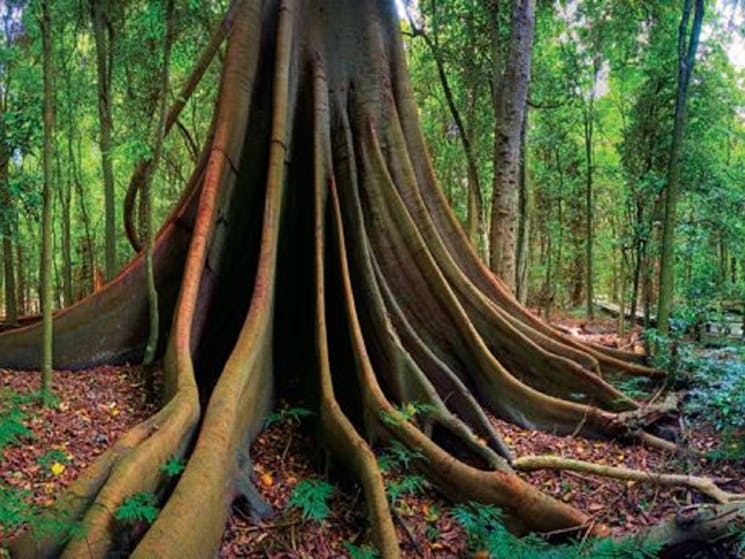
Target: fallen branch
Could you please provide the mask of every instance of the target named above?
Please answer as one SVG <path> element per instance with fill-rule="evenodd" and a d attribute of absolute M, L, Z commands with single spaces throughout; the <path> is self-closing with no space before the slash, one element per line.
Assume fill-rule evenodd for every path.
<path fill-rule="evenodd" d="M 522 471 L 551 470 L 567 470 L 623 480 L 647 483 L 669 487 L 686 487 L 708 496 L 721 504 L 745 501 L 745 495 L 732 493 L 722 490 L 710 479 L 704 477 L 680 474 L 670 474 L 655 472 L 648 472 L 622 467 L 605 465 L 551 455 L 539 455 L 516 458 L 511 464 L 516 469 Z"/>

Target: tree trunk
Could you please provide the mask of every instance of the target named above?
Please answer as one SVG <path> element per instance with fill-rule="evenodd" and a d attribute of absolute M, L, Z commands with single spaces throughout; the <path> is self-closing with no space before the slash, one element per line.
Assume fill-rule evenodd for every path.
<path fill-rule="evenodd" d="M 516 280 L 516 240 L 517 212 L 519 190 L 520 142 L 530 74 L 535 17 L 535 0 L 515 0 L 513 8 L 510 48 L 502 81 L 498 86 L 499 91 L 495 96 L 495 118 L 494 173 L 490 236 L 490 265 L 492 270 L 499 275 L 509 288 L 514 291 Z"/>
<path fill-rule="evenodd" d="M 318 418 L 318 439 L 358 480 L 365 495 L 372 539 L 385 559 L 400 556 L 383 480 L 371 446 L 395 440 L 423 455 L 417 466 L 449 499 L 481 501 L 502 507 L 517 529 L 582 531 L 591 519 L 585 512 L 542 493 L 517 475 L 510 463 L 513 454 L 488 419 L 485 410 L 525 427 L 593 437 L 629 436 L 670 448 L 644 432 L 644 418 L 655 416 L 602 380 L 605 373 L 662 377 L 662 373 L 628 361 L 633 355 L 580 343 L 541 322 L 514 299 L 502 281 L 482 264 L 435 181 L 408 81 L 394 2 L 345 0 L 243 0 L 229 41 L 213 128 L 185 194 L 155 240 L 153 260 L 159 299 L 161 330 L 170 332 L 164 358 L 164 406 L 152 417 L 134 427 L 74 482 L 58 503 L 72 520 L 81 520 L 83 539 L 26 534 L 12 544 L 18 557 L 100 557 L 119 553 L 138 558 L 215 557 L 225 525 L 228 504 L 245 497 L 256 515 L 266 512 L 250 483 L 252 469 L 247 449 L 262 427 L 273 399 L 292 376 L 306 384 Z M 143 254 L 99 292 L 59 314 L 55 322 L 56 364 L 73 368 L 142 357 L 149 318 Z M 117 548 L 123 526 L 112 518 L 125 497 L 142 490 L 164 495 L 159 466 L 173 456 L 186 458 L 188 464 L 157 518 L 133 550 Z M 30 367 L 39 363 L 39 325 L 0 334 L 0 366 Z M 433 406 L 425 418 L 406 418 L 396 408 L 416 400 Z"/>
<path fill-rule="evenodd" d="M 593 83 L 593 89 L 590 95 L 589 104 L 584 111 L 584 129 L 586 172 L 584 216 L 585 232 L 585 276 L 586 280 L 585 293 L 585 306 L 587 318 L 592 318 L 594 314 L 593 300 L 594 296 L 593 289 L 594 278 L 593 269 L 593 250 L 594 238 L 593 215 L 594 211 L 593 196 L 593 176 L 594 172 L 593 151 L 594 103 L 595 89 L 599 67 L 596 59 L 594 64 Z"/>
<path fill-rule="evenodd" d="M 175 29 L 175 16 L 173 0 L 164 0 L 164 14 L 166 22 L 166 29 L 163 44 L 163 54 L 160 87 L 158 98 L 158 110 L 155 116 L 156 125 L 153 134 L 154 144 L 152 157 L 142 184 L 142 197 L 144 209 L 143 216 L 144 226 L 146 271 L 148 298 L 149 318 L 148 338 L 144 353 L 143 364 L 149 369 L 154 363 L 158 344 L 159 328 L 158 294 L 154 274 L 153 256 L 154 252 L 154 235 L 152 223 L 151 187 L 153 176 L 157 169 L 160 161 L 166 132 L 167 118 L 167 101 L 170 79 L 170 63 L 171 51 Z M 154 395 L 153 370 L 148 370 L 148 397 L 152 399 Z"/>
<path fill-rule="evenodd" d="M 2 235 L 3 268 L 5 311 L 5 322 L 9 325 L 14 326 L 18 324 L 18 313 L 16 297 L 16 277 L 14 269 L 13 252 L 12 222 L 14 218 L 15 206 L 12 202 L 10 193 L 8 189 L 8 170 L 9 156 L 4 151 L 0 156 L 0 189 L 2 189 L 2 215 L 0 215 L 0 235 Z"/>
<path fill-rule="evenodd" d="M 526 107 L 524 114 L 521 133 L 520 148 L 519 186 L 518 201 L 518 218 L 516 266 L 516 286 L 515 291 L 517 299 L 521 304 L 525 304 L 528 294 L 528 266 L 530 243 L 530 215 L 531 197 L 530 186 L 528 181 L 526 141 L 528 122 L 528 111 Z"/>
<path fill-rule="evenodd" d="M 105 275 L 107 280 L 111 280 L 117 272 L 116 237 L 116 208 L 112 154 L 113 144 L 112 138 L 113 130 L 112 105 L 112 79 L 113 37 L 110 22 L 110 0 L 90 0 L 92 21 L 96 52 L 98 100 L 98 106 L 100 130 L 99 145 L 102 158 L 102 171 L 104 184 L 105 224 Z"/>
<path fill-rule="evenodd" d="M 665 193 L 665 210 L 663 223 L 662 244 L 659 280 L 659 293 L 657 315 L 657 328 L 662 335 L 667 335 L 669 331 L 669 319 L 671 314 L 674 289 L 674 240 L 676 220 L 676 210 L 681 171 L 681 157 L 686 124 L 686 107 L 689 85 L 692 74 L 701 31 L 704 9 L 704 0 L 695 0 L 694 18 L 690 31 L 690 37 L 687 39 L 692 0 L 685 0 L 683 14 L 679 28 L 678 43 L 678 83 L 676 97 L 673 136 L 670 153 L 667 182 Z"/>
<path fill-rule="evenodd" d="M 53 286 L 51 274 L 53 263 L 52 245 L 53 229 L 52 215 L 54 202 L 52 187 L 52 163 L 54 114 L 53 67 L 53 53 L 51 29 L 50 0 L 42 0 L 42 9 L 41 26 L 43 50 L 43 138 L 42 161 L 43 183 L 42 208 L 41 279 L 43 328 L 41 369 L 42 379 L 41 386 L 43 395 L 49 394 L 52 386 L 52 333 Z"/>

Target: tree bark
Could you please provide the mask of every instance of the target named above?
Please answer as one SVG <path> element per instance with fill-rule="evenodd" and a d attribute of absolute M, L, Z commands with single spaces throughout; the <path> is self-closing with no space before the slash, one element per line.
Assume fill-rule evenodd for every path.
<path fill-rule="evenodd" d="M 257 516 L 267 508 L 254 498 L 248 449 L 288 378 L 305 384 L 318 420 L 317 440 L 355 476 L 364 492 L 372 541 L 385 559 L 401 556 L 383 481 L 372 447 L 395 440 L 424 456 L 415 466 L 449 499 L 499 505 L 518 530 L 581 529 L 591 519 L 585 512 L 545 494 L 522 479 L 511 465 L 512 451 L 489 420 L 487 411 L 524 427 L 599 438 L 623 436 L 670 448 L 642 430 L 663 412 L 631 400 L 603 379 L 604 374 L 635 375 L 660 379 L 663 373 L 640 365 L 631 354 L 582 343 L 544 324 L 517 302 L 503 282 L 480 261 L 434 178 L 410 89 L 393 1 L 325 0 L 242 0 L 228 46 L 212 131 L 184 195 L 155 240 L 153 259 L 163 333 L 169 332 L 164 357 L 164 405 L 155 415 L 134 427 L 72 483 L 57 505 L 82 524 L 83 539 L 24 535 L 11 545 L 15 556 L 103 557 L 121 552 L 136 558 L 213 557 L 218 550 L 230 502 L 246 498 Z M 149 315 L 142 253 L 102 290 L 57 314 L 55 322 L 55 364 L 71 368 L 142 358 Z M 141 539 L 123 538 L 114 514 L 126 497 L 143 490 L 163 497 L 162 511 Z M 0 366 L 31 367 L 39 364 L 39 324 L 0 334 Z M 159 466 L 175 455 L 188 462 L 173 491 L 167 495 Z M 430 404 L 432 413 L 409 419 L 398 410 L 414 401 Z M 135 549 L 120 547 L 125 540 L 134 541 Z"/>
<path fill-rule="evenodd" d="M 506 61 L 504 75 L 495 98 L 495 118 L 494 173 L 490 236 L 490 268 L 499 275 L 510 289 L 514 291 L 516 279 L 516 236 L 520 157 L 520 139 L 527 98 L 535 20 L 535 0 L 515 0 L 513 10 L 509 54 Z"/>
<path fill-rule="evenodd" d="M 41 278 L 43 329 L 41 371 L 42 379 L 41 383 L 42 393 L 46 395 L 52 390 L 52 352 L 53 334 L 52 327 L 53 315 L 53 286 L 51 273 L 53 264 L 52 242 L 53 238 L 53 209 L 54 201 L 52 187 L 52 163 L 54 120 L 53 57 L 50 4 L 50 0 L 42 0 L 41 28 L 43 51 L 43 137 L 42 160 L 43 184 L 42 209 Z"/>
<path fill-rule="evenodd" d="M 659 278 L 659 292 L 657 314 L 657 328 L 662 335 L 667 335 L 669 331 L 669 321 L 672 310 L 674 287 L 674 243 L 677 201 L 681 175 L 681 161 L 686 122 L 686 107 L 690 80 L 693 73 L 695 58 L 698 47 L 704 11 L 704 0 L 695 0 L 694 18 L 690 30 L 690 37 L 687 38 L 692 0 L 685 0 L 678 36 L 678 82 L 676 97 L 672 144 L 671 143 L 667 182 L 665 193 L 665 205 L 662 238 L 662 245 Z"/>
<path fill-rule="evenodd" d="M 102 171 L 104 184 L 105 224 L 105 274 L 106 280 L 111 280 L 117 272 L 116 227 L 116 208 L 112 154 L 113 146 L 112 88 L 113 36 L 110 18 L 110 0 L 90 0 L 91 13 L 96 52 L 98 100 L 99 123 L 100 127 L 99 145 L 102 158 Z"/>

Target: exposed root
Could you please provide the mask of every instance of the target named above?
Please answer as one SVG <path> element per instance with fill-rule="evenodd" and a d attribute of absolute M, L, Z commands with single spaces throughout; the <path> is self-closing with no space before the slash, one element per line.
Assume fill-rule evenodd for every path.
<path fill-rule="evenodd" d="M 603 378 L 610 373 L 662 377 L 664 373 L 622 360 L 639 357 L 578 342 L 543 323 L 517 303 L 501 282 L 479 261 L 434 180 L 408 83 L 392 2 L 256 0 L 237 0 L 238 12 L 228 48 L 214 130 L 191 193 L 172 216 L 155 251 L 163 316 L 173 317 L 165 360 L 166 408 L 128 434 L 71 487 L 70 506 L 88 529 L 89 542 L 70 542 L 66 555 L 99 557 L 116 550 L 117 527 L 112 515 L 126 496 L 140 490 L 164 492 L 157 467 L 172 455 L 189 455 L 187 466 L 161 513 L 134 551 L 134 557 L 207 557 L 215 554 L 231 502 L 246 497 L 258 515 L 266 512 L 250 481 L 251 464 L 245 450 L 261 428 L 282 374 L 296 374 L 308 383 L 320 416 L 321 441 L 356 476 L 365 492 L 372 539 L 386 558 L 400 555 L 392 515 L 372 445 L 397 440 L 416 452 L 415 466 L 446 496 L 455 501 L 479 501 L 504 508 L 514 529 L 547 532 L 578 530 L 591 524 L 589 515 L 547 495 L 523 480 L 515 471 L 551 467 L 664 485 L 683 485 L 729 505 L 742 497 L 721 491 L 712 480 L 675 474 L 654 474 L 550 457 L 515 458 L 488 418 L 489 412 L 527 428 L 594 437 L 626 437 L 673 451 L 679 448 L 642 430 L 675 410 L 674 402 L 645 407 L 624 395 Z M 101 293 L 55 319 L 61 362 L 75 366 L 141 355 L 146 299 L 129 297 L 143 281 L 138 259 Z M 14 364 L 34 364 L 39 338 L 34 326 L 0 335 L 0 355 Z M 730 520 L 743 521 L 739 503 L 697 522 L 696 535 Z M 430 404 L 430 411 L 413 418 L 399 410 L 414 400 Z M 21 557 L 36 554 L 29 538 L 16 541 Z M 649 534 L 676 540 L 682 527 Z M 56 542 L 40 541 L 42 554 L 62 549 Z M 298 316 L 311 320 L 301 328 L 287 323 Z M 299 277 L 284 278 L 286 268 L 303 270 Z M 301 358 L 285 360 L 284 352 L 297 351 Z M 302 343 L 286 339 L 301 332 Z M 299 362 L 301 371 L 285 371 Z M 334 54 L 345 51 L 343 63 Z"/>
<path fill-rule="evenodd" d="M 520 457 L 512 461 L 512 466 L 519 471 L 554 470 L 567 470 L 623 480 L 647 483 L 667 487 L 686 487 L 709 497 L 720 503 L 727 503 L 745 501 L 745 495 L 730 493 L 719 488 L 713 480 L 699 476 L 650 472 L 621 467 L 604 465 L 552 455 L 537 455 Z"/>
<path fill-rule="evenodd" d="M 661 557 L 671 559 L 682 556 L 686 548 L 696 549 L 701 548 L 706 549 L 711 545 L 734 537 L 745 529 L 745 504 L 739 503 L 732 503 L 720 505 L 697 505 L 683 508 L 676 514 L 675 518 L 651 528 L 633 537 L 634 541 L 647 542 L 664 546 Z"/>

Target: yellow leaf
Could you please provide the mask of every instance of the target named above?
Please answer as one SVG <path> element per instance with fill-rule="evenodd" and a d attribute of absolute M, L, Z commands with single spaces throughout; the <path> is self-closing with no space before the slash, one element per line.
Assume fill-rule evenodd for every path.
<path fill-rule="evenodd" d="M 272 486 L 274 482 L 273 478 L 271 474 L 267 472 L 261 476 L 261 483 L 265 486 L 270 487 Z"/>
<path fill-rule="evenodd" d="M 58 462 L 54 462 L 51 467 L 50 469 L 51 473 L 55 476 L 58 476 L 64 472 L 66 468 L 66 466 Z"/>
<path fill-rule="evenodd" d="M 115 407 L 116 408 L 111 409 L 111 411 L 110 412 L 112 416 L 115 416 L 119 414 L 120 412 L 120 410 Z"/>

